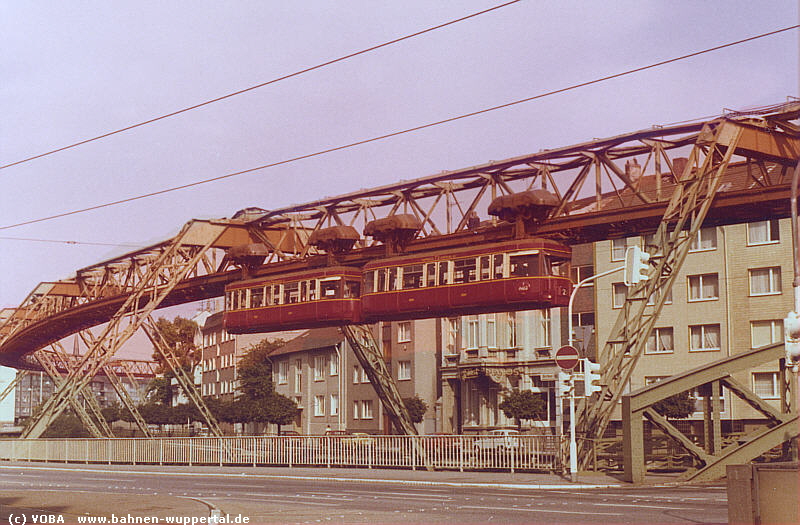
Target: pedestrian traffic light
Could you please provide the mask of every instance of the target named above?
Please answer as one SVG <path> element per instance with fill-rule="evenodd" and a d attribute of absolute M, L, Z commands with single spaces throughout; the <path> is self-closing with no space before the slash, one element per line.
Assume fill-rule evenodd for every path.
<path fill-rule="evenodd" d="M 644 251 L 637 245 L 628 248 L 625 255 L 624 276 L 624 282 L 626 286 L 637 284 L 642 281 L 650 278 L 648 273 L 649 269 L 649 264 L 650 254 Z"/>
<path fill-rule="evenodd" d="M 595 363 L 585 358 L 583 363 L 584 371 L 584 395 L 588 397 L 592 395 L 592 393 L 601 391 L 601 385 L 600 364 Z"/>
<path fill-rule="evenodd" d="M 800 317 L 795 311 L 790 311 L 784 321 L 785 349 L 787 364 L 794 365 L 800 364 Z"/>
<path fill-rule="evenodd" d="M 557 387 L 558 391 L 558 395 L 561 397 L 566 396 L 570 394 L 572 385 L 571 378 L 571 374 L 566 372 L 558 372 L 558 383 Z"/>

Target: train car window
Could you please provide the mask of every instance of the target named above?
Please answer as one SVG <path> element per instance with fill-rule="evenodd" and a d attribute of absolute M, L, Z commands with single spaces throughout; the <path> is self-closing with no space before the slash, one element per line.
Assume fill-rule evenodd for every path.
<path fill-rule="evenodd" d="M 414 289 L 422 287 L 423 283 L 423 265 L 410 265 L 402 267 L 402 289 Z"/>
<path fill-rule="evenodd" d="M 468 258 L 464 259 L 459 259 L 454 261 L 454 272 L 453 283 L 455 284 L 473 282 L 477 280 L 476 259 L 474 258 Z"/>
<path fill-rule="evenodd" d="M 284 284 L 283 303 L 281 304 L 288 304 L 297 303 L 299 299 L 299 283 L 297 282 L 290 283 Z"/>
<path fill-rule="evenodd" d="M 440 286 L 449 284 L 449 261 L 444 261 L 439 263 L 438 272 L 438 285 Z"/>
<path fill-rule="evenodd" d="M 360 283 L 357 281 L 345 281 L 344 286 L 344 298 L 355 298 L 359 297 L 360 293 Z"/>
<path fill-rule="evenodd" d="M 436 263 L 427 263 L 425 266 L 425 287 L 432 287 L 436 285 Z"/>
<path fill-rule="evenodd" d="M 363 285 L 364 293 L 371 293 L 375 291 L 374 286 L 374 277 L 375 271 L 369 271 L 364 273 L 363 281 Z"/>
<path fill-rule="evenodd" d="M 490 256 L 481 256 L 479 258 L 480 280 L 487 280 L 491 279 L 491 269 L 490 264 L 491 260 Z"/>
<path fill-rule="evenodd" d="M 300 284 L 300 302 L 305 302 L 308 300 L 307 293 L 307 281 L 301 281 Z"/>
<path fill-rule="evenodd" d="M 570 267 L 569 262 L 565 260 L 549 258 L 550 263 L 549 264 L 550 274 L 555 276 L 568 277 L 570 273 Z"/>
<path fill-rule="evenodd" d="M 232 293 L 230 292 L 226 292 L 225 297 L 225 309 L 228 310 L 232 310 Z"/>
<path fill-rule="evenodd" d="M 394 291 L 398 289 L 398 276 L 399 272 L 397 267 L 392 267 L 388 269 L 388 275 L 387 282 L 388 280 L 389 291 Z"/>
<path fill-rule="evenodd" d="M 376 291 L 381 292 L 387 291 L 386 278 L 387 268 L 382 268 L 377 271 L 377 284 Z"/>
<path fill-rule="evenodd" d="M 317 299 L 317 289 L 318 281 L 316 279 L 308 281 L 308 299 L 309 301 L 313 301 Z"/>
<path fill-rule="evenodd" d="M 493 256 L 493 279 L 502 279 L 504 276 L 504 254 L 497 254 Z"/>
<path fill-rule="evenodd" d="M 263 305 L 264 293 L 264 287 L 259 287 L 251 290 L 251 308 L 258 308 Z"/>
<path fill-rule="evenodd" d="M 272 299 L 272 304 L 274 305 L 278 305 L 280 304 L 281 294 L 281 285 L 277 284 L 273 286 Z"/>
<path fill-rule="evenodd" d="M 321 299 L 332 299 L 339 298 L 341 294 L 341 281 L 338 277 L 336 280 L 331 280 L 321 281 Z"/>
<path fill-rule="evenodd" d="M 537 254 L 529 254 L 527 255 L 514 255 L 510 256 L 510 273 L 512 277 L 528 277 L 538 275 L 539 255 Z"/>

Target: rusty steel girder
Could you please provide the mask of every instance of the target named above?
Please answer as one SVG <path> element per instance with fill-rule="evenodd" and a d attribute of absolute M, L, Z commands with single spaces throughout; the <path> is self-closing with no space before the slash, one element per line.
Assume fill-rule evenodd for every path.
<path fill-rule="evenodd" d="M 242 276 L 225 251 L 235 246 L 260 242 L 267 248 L 265 265 L 252 270 L 254 275 L 273 275 L 321 262 L 319 249 L 308 240 L 320 229 L 346 225 L 362 232 L 371 221 L 401 214 L 414 216 L 421 226 L 415 238 L 403 248 L 410 253 L 514 238 L 514 224 L 481 214 L 496 197 L 531 190 L 546 190 L 557 198 L 557 206 L 529 232 L 575 244 L 658 230 L 676 195 L 682 195 L 688 166 L 700 166 L 699 155 L 706 155 L 709 134 L 723 128 L 737 129 L 737 141 L 716 141 L 711 156 L 728 158 L 713 192 L 715 197 L 703 216 L 712 225 L 787 216 L 790 170 L 800 155 L 800 134 L 794 122 L 800 115 L 800 102 L 792 102 L 744 114 L 732 114 L 709 121 L 648 129 L 434 175 L 270 211 L 244 211 L 231 219 L 189 222 L 174 239 L 78 270 L 75 278 L 39 285 L 18 308 L 1 316 L 5 321 L 0 327 L 0 363 L 19 368 L 36 368 L 26 355 L 68 335 L 109 321 L 98 345 L 87 352 L 84 374 L 98 371 L 155 308 L 223 295 L 224 285 Z M 386 254 L 386 246 L 365 237 L 355 241 L 353 251 L 339 256 L 343 264 L 359 265 Z M 66 398 L 60 394 L 53 407 L 63 407 Z M 678 160 L 690 156 L 689 164 Z"/>

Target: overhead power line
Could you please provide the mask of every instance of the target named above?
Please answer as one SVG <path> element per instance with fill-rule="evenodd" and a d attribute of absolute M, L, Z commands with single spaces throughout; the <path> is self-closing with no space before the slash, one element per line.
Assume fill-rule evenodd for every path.
<path fill-rule="evenodd" d="M 312 66 L 274 79 L 230 93 L 162 115 L 90 138 L 0 166 L 0 170 L 8 168 L 99 140 L 181 114 L 224 100 L 319 69 L 419 36 L 508 6 L 517 3 L 523 0 L 512 0 L 505 3 L 424 29 L 408 35 L 401 37 Z"/>
<path fill-rule="evenodd" d="M 67 240 L 45 239 L 36 238 L 15 237 L 0 236 L 0 240 L 32 242 L 62 244 L 77 245 L 100 246 L 119 247 L 142 248 L 145 246 L 125 243 L 112 243 L 96 242 Z"/>
<path fill-rule="evenodd" d="M 266 164 L 243 170 L 131 197 L 58 214 L 0 227 L 3 230 L 47 221 L 96 210 L 194 187 L 230 178 L 335 152 L 448 123 L 510 107 L 535 100 L 633 74 L 708 53 L 799 28 L 798 24 L 710 48 L 617 73 L 517 100 L 436 121 L 354 142 Z"/>

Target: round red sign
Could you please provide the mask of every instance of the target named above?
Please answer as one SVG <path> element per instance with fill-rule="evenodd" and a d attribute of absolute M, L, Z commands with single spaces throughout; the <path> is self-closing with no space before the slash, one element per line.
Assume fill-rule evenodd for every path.
<path fill-rule="evenodd" d="M 565 370 L 571 370 L 575 368 L 579 361 L 579 354 L 577 349 L 573 346 L 565 345 L 558 349 L 555 356 L 555 363 L 561 368 Z"/>

